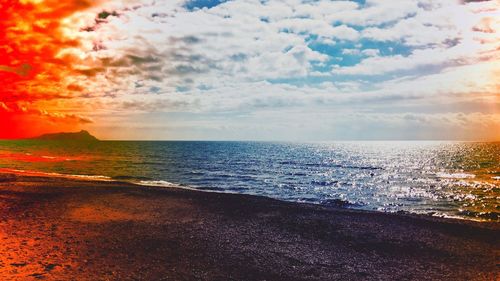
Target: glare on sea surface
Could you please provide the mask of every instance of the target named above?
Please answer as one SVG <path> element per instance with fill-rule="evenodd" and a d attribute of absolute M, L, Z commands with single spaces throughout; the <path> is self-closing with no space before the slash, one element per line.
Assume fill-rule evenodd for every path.
<path fill-rule="evenodd" d="M 210 191 L 253 194 L 291 201 L 340 205 L 346 207 L 393 212 L 401 211 L 484 220 L 497 220 L 499 192 L 500 160 L 500 143 L 448 142 L 402 142 L 350 142 L 294 143 L 246 142 L 102 142 L 91 145 L 59 145 L 25 142 L 0 142 L 0 168 L 74 175 L 104 180 L 115 179 L 132 181 L 136 183 L 171 186 L 175 185 Z"/>

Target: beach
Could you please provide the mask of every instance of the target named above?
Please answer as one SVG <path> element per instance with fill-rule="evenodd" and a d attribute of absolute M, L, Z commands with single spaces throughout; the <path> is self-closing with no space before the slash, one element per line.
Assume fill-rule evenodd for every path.
<path fill-rule="evenodd" d="M 0 174 L 0 275 L 2 280 L 258 280 L 495 280 L 498 276 L 498 263 L 500 228 L 496 222 L 478 222 L 405 214 L 393 214 L 287 202 L 257 196 L 203 192 L 176 188 L 145 187 L 123 182 L 81 180 L 56 177 L 5 174 Z"/>

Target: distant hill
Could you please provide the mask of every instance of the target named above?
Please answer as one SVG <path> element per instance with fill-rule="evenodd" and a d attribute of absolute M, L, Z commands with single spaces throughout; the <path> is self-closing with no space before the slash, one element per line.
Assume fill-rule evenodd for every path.
<path fill-rule="evenodd" d="M 83 130 L 79 132 L 65 132 L 59 133 L 45 134 L 31 139 L 38 140 L 56 140 L 77 141 L 98 141 L 98 139 L 90 134 L 88 131 Z"/>

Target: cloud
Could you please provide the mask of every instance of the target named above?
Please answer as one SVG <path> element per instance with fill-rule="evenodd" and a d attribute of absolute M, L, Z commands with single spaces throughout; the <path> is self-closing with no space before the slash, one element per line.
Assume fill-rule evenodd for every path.
<path fill-rule="evenodd" d="M 347 24 L 363 26 L 381 25 L 381 24 L 393 22 L 410 16 L 419 11 L 418 2 L 416 1 L 400 1 L 366 0 L 364 5 L 356 9 L 345 10 L 330 14 L 327 18 L 331 21 L 336 21 L 343 22 Z"/>
<path fill-rule="evenodd" d="M 345 66 L 341 64 L 333 67 L 333 74 L 362 75 L 378 75 L 435 66 L 441 67 L 453 64 L 473 63 L 492 55 L 494 42 L 488 45 L 478 40 L 472 32 L 463 32 L 462 28 L 470 29 L 491 11 L 475 11 L 467 5 L 457 5 L 450 1 L 436 3 L 404 1 L 395 4 L 384 1 L 368 1 L 363 5 L 347 1 L 334 2 L 326 1 L 304 2 L 269 1 L 265 2 L 245 0 L 224 2 L 209 8 L 194 10 L 186 10 L 183 1 L 165 2 L 161 1 L 136 6 L 132 9 L 123 9 L 108 17 L 103 25 L 82 40 L 95 42 L 99 37 L 107 40 L 98 42 L 99 48 L 86 51 L 92 62 L 90 67 L 84 65 L 78 70 L 100 84 L 103 79 L 93 78 L 98 74 L 107 77 L 112 84 L 104 87 L 106 91 L 95 89 L 87 82 L 86 86 L 92 93 L 107 93 L 111 87 L 118 93 L 132 92 L 131 82 L 120 82 L 108 76 L 128 76 L 128 80 L 155 81 L 152 86 L 169 91 L 219 87 L 230 81 L 238 80 L 242 82 L 296 78 L 329 74 L 317 70 L 317 66 L 327 66 L 337 59 L 330 54 L 311 47 L 311 36 L 316 36 L 318 41 L 333 45 L 341 41 L 354 41 L 360 38 L 388 42 L 401 42 L 409 46 L 426 46 L 413 50 L 409 55 L 396 53 L 388 55 L 375 48 L 346 48 L 341 52 L 346 55 L 358 55 L 367 57 L 358 64 Z M 359 31 L 348 25 L 358 25 L 362 27 Z M 141 61 L 141 59 L 153 59 L 154 61 Z M 492 24 L 488 22 L 488 27 L 477 28 L 491 28 Z"/>
<path fill-rule="evenodd" d="M 478 63 L 482 61 L 495 59 L 500 56 L 500 52 L 494 49 L 485 49 L 482 44 L 475 42 L 469 42 L 446 48 L 434 47 L 423 49 L 417 49 L 407 56 L 400 55 L 384 56 L 378 55 L 369 57 L 354 66 L 334 67 L 332 72 L 336 74 L 357 75 L 382 75 L 387 73 L 391 73 L 408 70 L 417 70 L 420 68 L 436 66 L 442 68 L 453 66 L 465 65 Z"/>
<path fill-rule="evenodd" d="M 281 78 L 295 76 L 304 76 L 311 72 L 315 62 L 324 62 L 328 57 L 311 49 L 302 35 L 282 31 L 286 26 L 293 29 L 293 24 L 272 26 L 261 21 L 260 17 L 250 17 L 235 3 L 228 2 L 210 10 L 185 11 L 180 5 L 176 13 L 157 21 L 158 13 L 147 13 L 152 10 L 152 6 L 141 6 L 134 10 L 120 12 L 120 16 L 112 19 L 107 23 L 92 31 L 93 35 L 85 35 L 84 41 L 94 41 L 98 38 L 109 38 L 104 42 L 99 42 L 100 48 L 85 51 L 88 58 L 89 66 L 82 64 L 78 71 L 96 81 L 96 86 L 100 86 L 99 76 L 126 76 L 129 80 L 146 81 L 156 81 L 161 89 L 202 87 L 207 85 L 213 88 L 218 81 L 237 79 L 243 81 Z M 316 23 L 323 24 L 330 32 L 329 36 L 347 36 L 351 29 L 345 26 L 333 27 L 317 21 L 310 28 L 314 28 Z M 127 84 L 118 82 L 110 86 L 119 92 L 131 91 Z M 156 11 L 161 10 L 163 3 L 159 3 Z M 234 13 L 232 17 L 226 17 L 227 12 Z M 163 14 L 171 14 L 167 9 Z M 113 84 L 115 80 L 107 78 Z M 226 26 L 232 26 L 228 31 Z M 94 45 L 87 42 L 87 46 Z M 92 90 L 90 92 L 104 92 Z"/>
<path fill-rule="evenodd" d="M 132 122 L 139 116 L 149 116 L 142 123 L 155 128 L 170 120 L 172 113 L 214 118 L 211 128 L 234 125 L 234 131 L 264 120 L 259 115 L 273 114 L 296 120 L 287 113 L 302 116 L 318 126 L 328 118 L 361 114 L 359 118 L 347 118 L 339 130 L 349 130 L 348 125 L 364 124 L 362 116 L 379 116 L 389 131 L 393 120 L 424 130 L 423 124 L 435 124 L 437 120 L 425 115 L 471 113 L 495 114 L 490 107 L 499 103 L 494 100 L 500 89 L 497 81 L 499 53 L 498 44 L 498 4 L 493 1 L 462 3 L 445 0 L 394 1 L 368 0 L 361 3 L 352 1 L 254 0 L 222 1 L 209 5 L 181 0 L 73 1 L 60 2 L 48 0 L 40 4 L 21 4 L 0 14 L 3 20 L 0 27 L 9 31 L 0 34 L 9 44 L 0 47 L 1 54 L 6 54 L 0 62 L 0 78 L 7 82 L 0 100 L 7 108 L 22 104 L 46 114 L 38 114 L 40 118 L 53 123 L 65 120 L 69 123 L 91 126 L 105 126 L 118 115 L 123 123 Z M 252 118 L 240 124 L 232 123 L 235 116 Z M 268 128 L 271 132 L 286 121 L 278 119 Z M 154 114 L 165 116 L 163 121 L 150 117 Z M 221 112 L 227 115 L 222 119 L 217 119 Z"/>
<path fill-rule="evenodd" d="M 101 1 L 72 0 L 66 1 L 47 0 L 43 1 L 27 0 L 12 0 L 0 3 L 0 43 L 0 80 L 2 84 L 0 91 L 0 116 L 2 120 L 0 128 L 0 138 L 30 136 L 43 130 L 72 129 L 82 124 L 92 122 L 89 118 L 79 116 L 73 113 L 61 113 L 59 109 L 47 111 L 38 106 L 38 102 L 54 101 L 61 99 L 69 99 L 75 97 L 74 93 L 83 90 L 78 85 L 68 82 L 67 78 L 74 75 L 73 63 L 79 60 L 79 57 L 61 53 L 64 49 L 77 47 L 81 44 L 65 33 L 66 24 L 64 20 L 74 14 L 91 8 L 95 5 L 99 5 Z"/>
<path fill-rule="evenodd" d="M 402 19 L 391 25 L 384 27 L 368 27 L 362 30 L 362 37 L 371 40 L 387 42 L 400 42 L 411 47 L 415 47 L 409 55 L 398 54 L 394 55 L 378 55 L 367 58 L 354 66 L 336 67 L 332 71 L 337 74 L 360 75 L 380 75 L 408 70 L 416 70 L 428 67 L 444 68 L 454 65 L 473 64 L 485 60 L 497 60 L 500 54 L 497 47 L 499 42 L 498 38 L 494 39 L 489 35 L 499 32 L 500 24 L 491 17 L 498 11 L 494 9 L 480 9 L 473 5 L 457 5 L 456 3 L 443 1 L 440 5 L 431 8 L 424 5 L 428 9 L 421 9 L 411 17 Z"/>
<path fill-rule="evenodd" d="M 32 106 L 30 103 L 24 103 L 20 102 L 16 103 L 10 103 L 0 102 L 0 114 L 5 115 L 7 114 L 12 115 L 26 115 L 37 116 L 41 118 L 49 120 L 50 122 L 59 123 L 57 122 L 66 123 L 77 123 L 84 124 L 93 123 L 92 119 L 88 118 L 75 114 L 69 113 L 65 114 L 65 113 L 50 112 L 46 110 L 34 108 Z"/>
<path fill-rule="evenodd" d="M 370 57 L 377 56 L 380 54 L 380 50 L 376 49 L 365 49 L 361 51 L 362 54 Z"/>

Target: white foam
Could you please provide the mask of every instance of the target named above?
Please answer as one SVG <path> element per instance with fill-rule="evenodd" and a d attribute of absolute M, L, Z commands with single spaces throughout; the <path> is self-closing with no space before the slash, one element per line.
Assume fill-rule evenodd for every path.
<path fill-rule="evenodd" d="M 433 217 L 437 217 L 450 219 L 467 220 L 476 221 L 481 222 L 483 220 L 477 219 L 479 218 L 467 217 L 461 216 L 449 214 L 443 213 L 436 213 L 432 214 Z"/>
<path fill-rule="evenodd" d="M 496 180 L 500 180 L 500 176 L 493 176 L 492 179 Z"/>
<path fill-rule="evenodd" d="M 147 181 L 140 181 L 139 184 L 142 185 L 152 186 L 167 187 L 178 187 L 178 185 L 167 181 L 159 180 L 151 180 Z"/>
<path fill-rule="evenodd" d="M 436 176 L 442 178 L 462 179 L 473 178 L 475 178 L 475 176 L 474 174 L 460 173 L 450 173 L 438 172 L 437 174 L 436 172 Z"/>
<path fill-rule="evenodd" d="M 57 157 L 49 156 L 41 156 L 41 158 L 48 159 L 57 159 Z"/>
<path fill-rule="evenodd" d="M 112 179 L 112 178 L 107 176 L 95 175 L 64 175 L 62 176 L 66 176 L 79 179 L 100 180 L 109 181 L 113 180 Z"/>
<path fill-rule="evenodd" d="M 18 169 L 0 169 L 0 171 L 8 172 L 18 174 L 32 176 L 41 176 L 52 177 L 65 178 L 76 179 L 85 180 L 106 181 L 112 181 L 112 178 L 106 176 L 98 175 L 82 175 L 64 174 L 52 172 L 31 171 Z"/>
<path fill-rule="evenodd" d="M 211 190 L 201 189 L 193 187 L 177 184 L 166 181 L 160 180 L 153 180 L 151 181 L 130 181 L 131 183 L 140 185 L 144 186 L 157 187 L 162 187 L 173 188 L 182 189 L 201 192 L 214 193 L 236 194 L 240 194 L 239 192 L 226 190 Z"/>
<path fill-rule="evenodd" d="M 159 187 L 176 188 L 190 190 L 204 192 L 208 192 L 221 193 L 220 191 L 204 190 L 186 186 L 181 185 L 166 181 L 160 180 L 152 180 L 148 181 L 141 181 L 137 182 L 131 181 L 132 183 L 144 186 Z"/>

